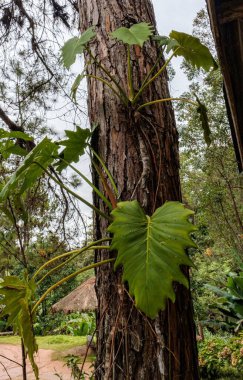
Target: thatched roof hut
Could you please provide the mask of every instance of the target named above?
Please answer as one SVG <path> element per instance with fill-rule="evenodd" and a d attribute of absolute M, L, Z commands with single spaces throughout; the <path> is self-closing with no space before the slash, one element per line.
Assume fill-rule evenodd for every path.
<path fill-rule="evenodd" d="M 95 284 L 95 277 L 91 277 L 79 286 L 66 296 L 60 300 L 55 304 L 51 308 L 53 312 L 57 312 L 61 311 L 67 314 L 73 312 L 79 312 L 94 311 L 97 307 L 97 299 L 94 286 Z"/>

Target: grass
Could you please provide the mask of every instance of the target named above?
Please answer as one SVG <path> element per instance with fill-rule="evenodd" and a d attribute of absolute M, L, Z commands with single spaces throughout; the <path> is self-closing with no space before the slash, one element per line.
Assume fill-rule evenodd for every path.
<path fill-rule="evenodd" d="M 37 343 L 40 349 L 47 349 L 57 351 L 61 351 L 73 348 L 74 347 L 81 346 L 86 344 L 86 337 L 76 336 L 58 335 L 50 336 L 52 335 L 49 336 L 37 337 Z M 0 344 L 8 344 L 19 345 L 20 343 L 20 338 L 17 336 L 0 336 Z"/>

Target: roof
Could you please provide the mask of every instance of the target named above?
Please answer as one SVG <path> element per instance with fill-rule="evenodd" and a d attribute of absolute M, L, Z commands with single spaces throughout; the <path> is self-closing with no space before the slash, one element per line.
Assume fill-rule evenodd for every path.
<path fill-rule="evenodd" d="M 97 307 L 97 299 L 95 291 L 95 277 L 91 277 L 79 286 L 66 296 L 53 305 L 51 309 L 54 313 L 55 312 L 61 311 L 67 314 L 73 312 L 94 311 Z"/>
<path fill-rule="evenodd" d="M 234 146 L 239 169 L 241 173 L 243 170 L 243 0 L 207 0 L 208 11 L 210 19 L 212 31 L 214 36 L 220 64 L 224 80 L 226 104 L 228 113 Z"/>

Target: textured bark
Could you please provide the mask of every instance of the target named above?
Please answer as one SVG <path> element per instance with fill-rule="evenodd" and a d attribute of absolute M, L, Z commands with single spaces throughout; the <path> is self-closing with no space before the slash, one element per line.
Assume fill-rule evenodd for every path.
<path fill-rule="evenodd" d="M 173 379 L 198 380 L 197 355 L 191 298 L 188 290 L 181 286 L 175 284 L 177 298 L 175 304 L 168 302 L 166 311 L 160 313 L 157 319 L 153 321 L 147 318 L 136 309 L 124 286 L 121 282 L 121 270 L 115 273 L 110 265 L 98 269 L 96 275 L 96 287 L 98 299 L 97 322 L 98 326 L 97 343 L 96 379 Z M 93 79 L 88 81 L 90 122 L 99 124 L 93 139 L 94 148 L 106 163 L 116 182 L 121 200 L 138 199 L 148 214 L 152 214 L 155 208 L 162 205 L 166 200 L 181 200 L 179 177 L 178 139 L 172 107 L 170 103 L 144 108 L 139 114 L 131 108 L 127 109 L 111 91 L 100 82 Z M 130 26 L 135 23 L 145 21 L 156 24 L 150 0 L 80 0 L 80 22 L 82 31 L 92 25 L 96 26 L 99 39 L 92 44 L 92 52 L 116 77 L 122 87 L 127 90 L 126 50 L 122 44 L 108 38 L 108 33 L 121 26 Z M 142 50 L 137 49 L 132 55 L 134 69 L 133 74 L 136 89 L 140 85 L 146 74 L 155 62 L 158 52 L 153 44 L 147 43 Z M 168 96 L 167 79 L 165 75 L 143 94 L 139 103 Z M 105 221 L 95 217 L 96 238 L 104 237 L 107 225 Z M 96 257 L 97 261 L 113 255 L 111 253 L 99 252 Z M 94 75 L 103 76 L 97 66 L 92 65 L 90 72 Z M 95 197 L 95 204 L 102 209 L 104 205 Z M 95 183 L 102 188 L 99 178 L 94 174 Z"/>

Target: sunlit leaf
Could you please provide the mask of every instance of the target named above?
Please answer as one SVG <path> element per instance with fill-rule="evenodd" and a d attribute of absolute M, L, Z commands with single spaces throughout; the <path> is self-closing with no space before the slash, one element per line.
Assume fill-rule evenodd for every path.
<path fill-rule="evenodd" d="M 147 216 L 137 201 L 119 202 L 117 208 L 112 213 L 114 220 L 108 231 L 114 234 L 111 249 L 117 250 L 118 254 L 115 264 L 115 268 L 122 265 L 124 269 L 123 276 L 123 280 L 128 282 L 130 295 L 134 296 L 136 306 L 151 318 L 155 318 L 159 310 L 165 309 L 167 299 L 175 300 L 175 295 L 172 282 L 176 281 L 188 287 L 188 281 L 180 268 L 181 264 L 189 266 L 193 264 L 185 252 L 185 248 L 195 247 L 195 243 L 190 238 L 189 234 L 197 229 L 187 219 L 194 213 L 179 202 L 166 202 L 162 207 L 158 208 L 151 217 Z"/>
<path fill-rule="evenodd" d="M 88 143 L 88 140 L 91 136 L 91 131 L 88 129 L 82 129 L 79 127 L 77 127 L 76 131 L 71 131 L 67 130 L 65 131 L 67 138 L 66 140 L 60 142 L 59 144 L 63 146 L 65 146 L 65 148 L 60 154 L 61 159 L 65 160 L 67 163 L 63 162 L 62 160 L 59 161 L 56 166 L 57 170 L 61 171 L 67 167 L 68 163 L 78 162 L 80 158 L 84 153 L 84 151 Z"/>
<path fill-rule="evenodd" d="M 142 23 L 131 25 L 133 26 L 129 28 L 123 27 L 118 28 L 118 29 L 111 33 L 112 36 L 125 44 L 132 45 L 139 45 L 141 48 L 143 45 L 149 38 L 153 33 L 153 28 L 149 23 L 143 22 Z"/>
<path fill-rule="evenodd" d="M 68 40 L 64 45 L 61 50 L 61 61 L 63 65 L 67 68 L 71 68 L 69 67 L 75 62 L 77 54 L 82 54 L 85 48 L 89 42 L 93 39 L 96 34 L 94 31 L 94 27 L 90 27 L 79 37 L 74 37 Z"/>
<path fill-rule="evenodd" d="M 43 168 L 47 169 L 46 168 L 53 162 L 54 158 L 57 154 L 58 147 L 47 138 L 44 138 L 25 158 L 22 163 L 14 173 L 9 180 L 0 193 L 0 201 L 5 201 L 9 195 L 13 192 L 13 193 L 22 194 L 26 190 L 32 186 L 36 181 L 43 173 Z"/>
<path fill-rule="evenodd" d="M 200 68 L 204 69 L 205 71 L 209 71 L 211 68 L 216 69 L 219 67 L 211 54 L 209 50 L 206 46 L 202 44 L 198 38 L 185 33 L 178 32 L 173 30 L 170 34 L 171 42 L 168 46 L 168 49 L 176 50 L 175 56 L 181 56 L 193 66 L 199 69 Z"/>

